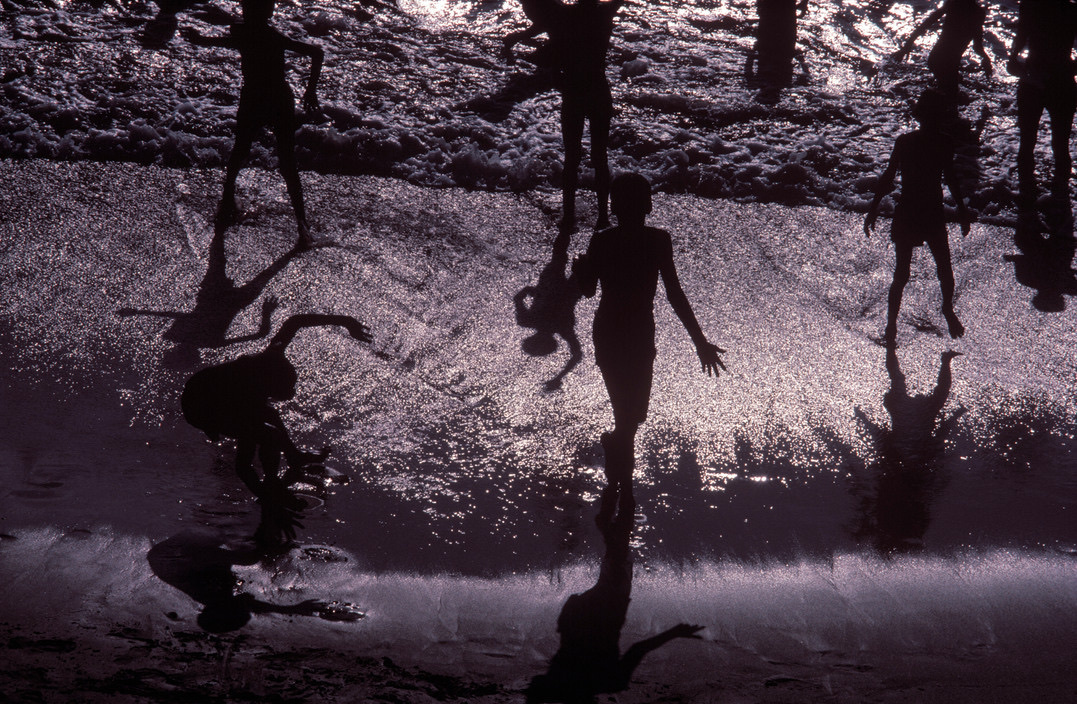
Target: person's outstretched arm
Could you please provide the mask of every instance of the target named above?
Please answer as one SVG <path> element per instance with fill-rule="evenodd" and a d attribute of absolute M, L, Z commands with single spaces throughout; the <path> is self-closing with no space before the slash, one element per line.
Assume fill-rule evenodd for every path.
<path fill-rule="evenodd" d="M 898 144 L 895 144 L 890 160 L 877 185 L 874 197 L 864 221 L 863 228 L 866 236 L 870 236 L 875 226 L 881 201 L 893 188 L 893 181 L 896 175 L 898 167 Z"/>
<path fill-rule="evenodd" d="M 910 52 L 916 42 L 928 29 L 942 18 L 945 12 L 944 5 L 934 11 L 919 25 L 913 31 L 899 50 L 893 54 L 893 58 L 898 61 L 904 60 Z"/>
<path fill-rule="evenodd" d="M 717 377 L 720 368 L 723 372 L 726 368 L 719 355 L 726 352 L 707 340 L 699 324 L 680 283 L 672 257 L 672 243 L 668 234 L 663 232 L 663 239 L 660 269 L 668 300 L 687 331 L 694 344 L 704 372 Z"/>
<path fill-rule="evenodd" d="M 218 36 L 205 36 L 192 27 L 184 27 L 180 32 L 188 42 L 196 46 L 226 48 L 236 49 L 237 45 L 235 39 L 230 35 Z"/>
<path fill-rule="evenodd" d="M 591 240 L 586 253 L 575 258 L 572 264 L 572 270 L 571 277 L 575 279 L 582 295 L 589 298 L 594 296 L 597 290 L 598 280 L 598 272 L 595 264 L 596 258 L 596 240 L 600 235 L 595 234 Z"/>
<path fill-rule="evenodd" d="M 308 327 L 338 325 L 344 327 L 356 339 L 362 342 L 369 342 L 373 339 L 367 327 L 351 316 L 323 314 L 297 314 L 288 318 L 270 342 L 269 347 L 284 351 L 301 328 Z"/>
<path fill-rule="evenodd" d="M 312 111 L 317 110 L 319 106 L 316 89 L 324 61 L 324 50 L 317 44 L 303 42 L 285 37 L 285 49 L 309 57 L 312 61 L 312 65 L 303 99 L 303 105 L 306 110 Z"/>
<path fill-rule="evenodd" d="M 621 680 L 627 683 L 630 679 L 633 672 L 647 654 L 676 638 L 684 638 L 701 639 L 697 632 L 705 628 L 702 626 L 681 623 L 657 635 L 639 642 L 629 647 L 623 656 L 619 665 Z"/>

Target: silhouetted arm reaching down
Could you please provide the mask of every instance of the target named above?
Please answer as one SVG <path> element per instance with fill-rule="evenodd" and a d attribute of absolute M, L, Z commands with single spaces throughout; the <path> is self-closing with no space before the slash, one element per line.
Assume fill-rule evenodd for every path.
<path fill-rule="evenodd" d="M 681 286 L 672 257 L 672 244 L 669 235 L 663 232 L 660 269 L 668 300 L 692 339 L 702 366 L 702 370 L 708 374 L 717 376 L 720 368 L 725 372 L 726 368 L 719 355 L 726 352 L 707 340 Z"/>
<path fill-rule="evenodd" d="M 875 194 L 865 219 L 863 228 L 866 236 L 869 236 L 874 229 L 878 214 L 878 209 L 882 199 L 893 189 L 893 182 L 898 169 L 898 154 L 901 137 L 899 137 L 892 152 L 890 160 L 876 187 Z"/>
<path fill-rule="evenodd" d="M 917 39 L 925 34 L 928 29 L 942 19 L 945 13 L 945 4 L 928 15 L 922 23 L 915 28 L 899 51 L 894 53 L 893 58 L 897 61 L 901 61 L 905 59 L 913 47 Z"/>
<path fill-rule="evenodd" d="M 952 196 L 958 207 L 958 213 L 961 220 L 962 235 L 967 236 L 971 229 L 972 217 L 964 201 L 960 187 L 960 182 L 956 175 L 953 165 L 952 154 L 943 170 L 943 177 L 950 190 Z"/>
<path fill-rule="evenodd" d="M 324 50 L 318 45 L 299 41 L 282 35 L 285 49 L 309 57 L 312 61 L 311 69 L 303 100 L 304 108 L 310 111 L 317 110 L 319 106 L 316 92 L 316 88 L 324 60 Z"/>
<path fill-rule="evenodd" d="M 338 325 L 344 327 L 357 340 L 370 343 L 373 339 L 367 327 L 351 316 L 323 314 L 297 314 L 288 318 L 271 341 L 268 348 L 282 352 L 286 349 L 300 329 L 307 327 Z"/>

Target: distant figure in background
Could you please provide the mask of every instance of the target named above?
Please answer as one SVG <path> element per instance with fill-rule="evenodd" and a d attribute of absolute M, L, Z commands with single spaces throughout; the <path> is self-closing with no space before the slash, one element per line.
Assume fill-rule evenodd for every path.
<path fill-rule="evenodd" d="M 295 248 L 300 251 L 313 245 L 306 216 L 300 178 L 295 153 L 295 132 L 297 128 L 294 96 L 286 80 L 285 51 L 291 51 L 312 58 L 312 66 L 303 100 L 305 109 L 312 112 L 318 109 L 316 88 L 324 57 L 323 50 L 317 45 L 301 42 L 284 36 L 269 24 L 276 0 L 242 0 L 243 21 L 233 25 L 227 35 L 222 37 L 204 37 L 193 29 L 186 30 L 185 35 L 192 44 L 235 49 L 241 54 L 242 84 L 237 112 L 235 141 L 227 166 L 223 193 L 217 215 L 218 223 L 224 226 L 231 224 L 237 216 L 235 197 L 236 182 L 240 169 L 247 162 L 252 144 L 262 127 L 270 125 L 276 138 L 279 167 L 286 184 L 297 222 L 299 237 Z"/>
<path fill-rule="evenodd" d="M 539 35 L 547 32 L 543 10 L 542 0 L 521 0 L 520 4 L 525 15 L 531 24 L 524 29 L 508 34 L 503 40 L 503 56 L 509 64 L 514 63 L 513 49 L 516 44 L 522 41 L 535 38 Z"/>
<path fill-rule="evenodd" d="M 793 59 L 797 55 L 796 44 L 798 11 L 801 16 L 808 10 L 808 0 L 757 0 L 758 23 L 754 48 L 749 54 L 745 70 L 748 80 L 757 79 L 773 87 L 786 87 L 793 83 Z"/>
<path fill-rule="evenodd" d="M 1071 0 L 1021 0 L 1017 27 L 1007 65 L 1010 73 L 1020 78 L 1017 91 L 1017 106 L 1020 140 L 1017 161 L 1019 184 L 1018 209 L 1026 214 L 1034 211 L 1037 195 L 1035 149 L 1040 119 L 1045 108 L 1051 119 L 1051 144 L 1054 157 L 1054 176 L 1052 187 L 1054 195 L 1067 201 L 1072 168 L 1069 145 L 1075 111 L 1077 107 L 1077 88 L 1074 81 L 1074 65 L 1071 56 L 1077 30 L 1077 5 Z M 1027 48 L 1027 59 L 1021 60 L 1021 54 Z"/>
<path fill-rule="evenodd" d="M 610 179 L 607 151 L 613 109 L 610 87 L 605 74 L 607 53 L 613 28 L 613 18 L 625 1 L 578 0 L 575 5 L 566 5 L 558 0 L 528 0 L 533 9 L 536 26 L 543 26 L 550 36 L 553 59 L 558 75 L 558 87 L 562 95 L 561 123 L 565 154 L 563 177 L 563 227 L 570 228 L 575 224 L 575 198 L 582 152 L 582 138 L 585 119 L 590 122 L 591 161 L 595 171 L 595 182 L 598 200 L 598 215 L 596 229 L 609 226 L 608 203 Z"/>
<path fill-rule="evenodd" d="M 951 99 L 956 99 L 959 89 L 961 60 L 970 43 L 981 57 L 981 68 L 989 78 L 993 73 L 992 65 L 983 43 L 983 36 L 986 13 L 977 0 L 946 0 L 941 6 L 928 15 L 922 23 L 918 25 L 899 50 L 892 57 L 897 61 L 904 61 L 918 39 L 941 20 L 942 26 L 939 37 L 929 54 L 927 64 L 934 75 L 940 89 Z"/>
<path fill-rule="evenodd" d="M 557 621 L 557 630 L 560 636 L 559 649 L 552 658 L 547 673 L 534 676 L 524 692 L 528 704 L 547 702 L 594 702 L 597 695 L 618 693 L 628 690 L 633 673 L 646 655 L 676 638 L 698 639 L 702 626 L 681 623 L 629 647 L 622 656 L 619 642 L 630 602 L 633 568 L 629 544 L 633 515 L 621 515 L 602 531 L 606 546 L 597 583 L 585 592 L 573 594 L 565 601 Z"/>
<path fill-rule="evenodd" d="M 611 400 L 615 424 L 613 433 L 603 433 L 602 442 L 606 455 L 607 492 L 619 493 L 622 509 L 635 508 L 632 486 L 635 435 L 647 415 L 656 353 L 655 342 L 654 301 L 658 279 L 661 274 L 669 301 L 691 337 L 704 372 L 717 376 L 725 367 L 719 355 L 725 351 L 706 340 L 680 284 L 673 260 L 671 235 L 663 230 L 646 226 L 645 219 L 652 209 L 650 184 L 642 175 L 630 173 L 619 175 L 612 183 L 612 206 L 619 225 L 594 234 L 586 254 L 575 260 L 573 268 L 583 295 L 593 297 L 600 282 L 603 291 L 595 315 L 593 335 L 596 359 Z"/>
<path fill-rule="evenodd" d="M 360 342 L 370 342 L 372 338 L 367 328 L 351 316 L 304 314 L 289 317 L 263 352 L 242 356 L 234 360 L 198 371 L 186 383 L 181 399 L 183 414 L 188 423 L 204 432 L 213 442 L 224 436 L 236 439 L 236 472 L 258 499 L 277 502 L 287 498 L 286 488 L 302 478 L 304 471 L 317 467 L 329 452 L 312 453 L 299 450 L 292 441 L 280 415 L 270 402 L 294 399 L 298 377 L 296 369 L 285 356 L 286 348 L 300 329 L 313 326 L 340 325 Z M 253 466 L 253 460 L 257 452 L 264 476 L 259 480 Z M 282 453 L 289 465 L 282 476 L 279 469 Z"/>
<path fill-rule="evenodd" d="M 560 235 L 554 243 L 553 255 L 548 265 L 543 268 L 536 285 L 523 287 L 514 297 L 516 324 L 536 331 L 522 342 L 523 351 L 532 356 L 546 356 L 557 350 L 555 335 L 560 336 L 567 345 L 570 355 L 563 368 L 543 385 L 546 391 L 551 391 L 561 388 L 563 378 L 576 367 L 582 359 L 582 349 L 575 327 L 575 307 L 582 294 L 574 276 L 565 276 L 569 238 L 567 231 Z"/>
<path fill-rule="evenodd" d="M 894 347 L 887 350 L 886 365 L 892 385 L 882 401 L 891 418 L 889 430 L 877 425 L 857 408 L 856 415 L 874 438 L 879 462 L 873 495 L 867 497 L 862 524 L 857 531 L 858 535 L 872 537 L 877 551 L 883 555 L 922 549 L 924 536 L 930 522 L 931 502 L 943 483 L 941 460 L 945 450 L 945 442 L 957 419 L 967 410 L 961 407 L 947 418 L 941 416 L 952 385 L 951 361 L 959 352 L 949 351 L 942 353 L 936 386 L 930 393 L 910 396 Z"/>
<path fill-rule="evenodd" d="M 953 167 L 954 147 L 952 139 L 942 129 L 949 106 L 949 100 L 939 91 L 927 88 L 921 95 L 913 110 L 913 117 L 920 122 L 921 129 L 901 135 L 897 139 L 888 165 L 881 177 L 864 223 L 865 234 L 869 236 L 874 228 L 881 200 L 891 191 L 896 173 L 901 171 L 901 193 L 898 199 L 891 228 L 891 238 L 895 246 L 896 261 L 893 281 L 889 291 L 887 321 L 883 341 L 888 346 L 896 344 L 897 320 L 904 288 L 910 277 L 913 250 L 926 242 L 935 260 L 942 293 L 942 309 L 952 338 L 964 335 L 964 328 L 955 313 L 953 303 L 955 285 L 943 202 L 942 185 L 945 180 L 958 207 L 964 237 L 970 232 L 971 216 L 963 200 Z"/>

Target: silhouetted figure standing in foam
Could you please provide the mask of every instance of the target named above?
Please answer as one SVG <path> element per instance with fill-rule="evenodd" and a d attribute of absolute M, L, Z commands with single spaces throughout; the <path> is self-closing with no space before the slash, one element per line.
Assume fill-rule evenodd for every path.
<path fill-rule="evenodd" d="M 1019 10 L 1018 23 L 1009 57 L 1008 70 L 1020 78 L 1017 91 L 1017 106 L 1020 141 L 1017 160 L 1019 183 L 1019 209 L 1026 213 L 1034 210 L 1037 194 L 1035 152 L 1039 122 L 1044 110 L 1048 112 L 1051 122 L 1051 144 L 1054 157 L 1054 175 L 1052 186 L 1054 194 L 1067 200 L 1072 167 L 1069 145 L 1075 111 L 1077 107 L 1077 88 L 1074 81 L 1074 65 L 1071 55 L 1077 29 L 1077 4 L 1069 0 L 1022 0 Z M 1027 49 L 1029 53 L 1022 62 L 1021 55 Z"/>
<path fill-rule="evenodd" d="M 525 691 L 527 704 L 546 702 L 593 702 L 598 694 L 613 694 L 628 689 L 633 673 L 647 654 L 676 638 L 701 638 L 696 634 L 704 627 L 682 623 L 631 646 L 621 655 L 619 641 L 630 601 L 633 571 L 629 542 L 633 519 L 632 513 L 620 515 L 603 530 L 606 548 L 596 585 L 587 591 L 571 595 L 566 601 L 557 619 L 557 630 L 560 635 L 560 647 L 553 657 L 546 673 L 534 677 Z"/>
<path fill-rule="evenodd" d="M 706 340 L 680 284 L 672 256 L 672 241 L 669 233 L 645 225 L 646 216 L 651 210 L 650 184 L 639 174 L 621 174 L 612 183 L 612 206 L 619 225 L 593 235 L 587 253 L 574 262 L 574 272 L 584 295 L 593 297 L 600 282 L 602 293 L 594 320 L 593 336 L 596 360 L 609 393 L 615 421 L 614 432 L 603 434 L 602 441 L 606 454 L 607 491 L 619 492 L 623 507 L 634 506 L 632 487 L 635 434 L 647 415 L 655 355 L 654 299 L 661 274 L 669 301 L 691 337 L 703 369 L 709 375 L 726 368 L 718 355 L 725 352 Z"/>
<path fill-rule="evenodd" d="M 205 37 L 190 29 L 185 34 L 195 45 L 231 48 L 241 53 L 242 85 L 237 113 L 235 142 L 228 162 L 222 198 L 217 215 L 218 223 L 226 226 L 232 223 L 237 215 L 235 192 L 238 173 L 247 160 L 254 140 L 263 126 L 271 126 L 276 138 L 279 167 L 286 184 L 297 222 L 299 237 L 295 248 L 303 249 L 313 245 L 306 216 L 300 178 L 295 153 L 295 132 L 297 128 L 294 97 L 286 78 L 285 51 L 291 51 L 312 58 L 312 66 L 303 100 L 305 109 L 313 111 L 318 109 L 316 87 L 324 57 L 323 50 L 317 45 L 301 42 L 284 36 L 269 24 L 276 0 L 242 0 L 243 21 L 233 25 L 228 35 L 221 37 Z"/>
<path fill-rule="evenodd" d="M 957 338 L 965 333 L 953 307 L 955 285 L 943 202 L 942 185 L 945 180 L 958 207 L 964 236 L 970 231 L 971 217 L 963 200 L 953 166 L 954 158 L 954 141 L 941 129 L 950 104 L 940 91 L 929 89 L 923 92 L 913 111 L 913 115 L 920 123 L 921 129 L 901 135 L 897 139 L 888 165 L 881 177 L 864 224 L 865 234 L 870 235 L 874 228 L 881 199 L 891 191 L 896 173 L 901 172 L 901 193 L 898 199 L 891 228 L 891 239 L 895 246 L 896 261 L 893 282 L 889 290 L 887 321 L 883 341 L 888 345 L 896 344 L 897 320 L 904 288 L 910 277 L 913 250 L 926 242 L 935 260 L 942 293 L 942 311 L 946 319 L 951 337 Z"/>
<path fill-rule="evenodd" d="M 876 549 L 883 555 L 922 548 L 924 535 L 930 522 L 930 504 L 941 485 L 941 459 L 945 449 L 945 441 L 956 421 L 966 410 L 961 408 L 947 418 L 942 418 L 942 412 L 952 385 L 951 360 L 961 353 L 952 351 L 942 352 L 936 386 L 929 394 L 909 395 L 905 376 L 901 370 L 895 348 L 887 350 L 886 365 L 892 386 L 884 397 L 883 404 L 891 418 L 890 430 L 879 427 L 858 409 L 857 416 L 874 436 L 879 464 L 873 495 L 867 498 L 862 526 L 858 530 L 859 534 L 872 536 Z"/>
<path fill-rule="evenodd" d="M 236 469 L 240 478 L 259 499 L 280 502 L 288 487 L 302 477 L 305 470 L 325 460 L 328 451 L 312 453 L 299 450 L 292 441 L 280 415 L 270 402 L 292 399 L 295 395 L 298 372 L 285 355 L 286 348 L 300 329 L 313 326 L 341 325 L 358 341 L 368 342 L 372 340 L 367 328 L 350 316 L 305 314 L 291 316 L 272 339 L 266 350 L 201 370 L 187 381 L 181 399 L 184 416 L 191 425 L 203 431 L 213 442 L 224 436 L 236 439 Z M 262 467 L 263 479 L 259 479 L 253 467 L 256 452 Z M 289 465 L 282 476 L 279 470 L 282 453 Z"/>
<path fill-rule="evenodd" d="M 749 80 L 756 78 L 769 85 L 776 87 L 788 86 L 792 84 L 792 61 L 797 54 L 796 45 L 798 11 L 802 16 L 807 10 L 808 4 L 807 0 L 756 0 L 758 20 L 755 45 L 749 55 L 746 67 L 746 75 Z"/>
<path fill-rule="evenodd" d="M 959 91 L 961 59 L 971 42 L 981 59 L 981 67 L 987 77 L 993 74 L 992 64 L 983 44 L 983 35 L 986 13 L 977 0 L 946 0 L 943 4 L 929 15 L 912 33 L 899 51 L 894 54 L 894 60 L 903 61 L 912 49 L 917 39 L 942 20 L 942 26 L 939 37 L 929 54 L 927 64 L 934 75 L 940 90 L 955 99 Z"/>
<path fill-rule="evenodd" d="M 575 201 L 579 167 L 582 157 L 582 138 L 585 119 L 590 122 L 591 154 L 598 200 L 598 219 L 596 227 L 608 227 L 608 202 L 610 179 L 607 151 L 613 109 L 610 87 L 606 77 L 606 57 L 613 28 L 613 18 L 625 1 L 578 0 L 575 5 L 566 5 L 557 0 L 529 0 L 533 5 L 537 25 L 544 27 L 551 38 L 551 48 L 558 75 L 558 87 L 562 94 L 561 124 L 565 153 L 563 177 L 563 226 L 570 227 L 575 223 Z"/>
<path fill-rule="evenodd" d="M 533 356 L 545 356 L 557 350 L 556 334 L 564 340 L 569 350 L 570 356 L 561 370 L 543 385 L 548 392 L 559 389 L 565 376 L 575 368 L 582 359 L 582 349 L 575 327 L 575 306 L 582 294 L 574 276 L 564 276 L 567 259 L 568 233 L 564 233 L 555 240 L 553 255 L 548 265 L 543 269 L 535 286 L 526 286 L 513 297 L 517 325 L 535 330 L 521 345 L 526 353 Z"/>

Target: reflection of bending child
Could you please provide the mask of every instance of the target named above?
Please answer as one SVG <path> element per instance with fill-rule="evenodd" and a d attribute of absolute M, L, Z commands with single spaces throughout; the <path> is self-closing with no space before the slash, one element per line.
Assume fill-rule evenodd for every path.
<path fill-rule="evenodd" d="M 285 349 L 302 327 L 337 325 L 345 327 L 353 338 L 367 343 L 372 339 L 367 328 L 349 316 L 307 314 L 291 316 L 272 339 L 266 350 L 201 370 L 187 381 L 180 401 L 185 419 L 215 442 L 222 435 L 237 440 L 236 470 L 239 476 L 257 497 L 280 500 L 286 488 L 300 479 L 305 468 L 324 460 L 328 452 L 314 453 L 300 451 L 292 441 L 280 415 L 270 402 L 294 398 L 298 376 L 295 368 L 285 356 Z M 253 468 L 253 460 L 256 453 L 262 466 L 263 478 L 259 479 Z M 282 453 L 289 464 L 282 477 L 279 470 Z"/>
<path fill-rule="evenodd" d="M 228 162 L 222 198 L 218 212 L 218 224 L 226 226 L 236 218 L 235 188 L 239 171 L 248 158 L 253 141 L 263 126 L 271 126 L 276 138 L 279 167 L 286 184 L 298 225 L 299 237 L 296 247 L 301 250 L 312 244 L 305 212 L 302 190 L 295 153 L 295 133 L 297 126 L 294 97 L 286 79 L 285 50 L 311 57 L 312 65 L 303 101 L 306 110 L 317 110 L 316 86 L 324 57 L 321 47 L 288 38 L 269 25 L 274 8 L 274 0 L 242 0 L 244 21 L 232 26 L 228 35 L 221 37 L 204 37 L 193 29 L 185 32 L 188 40 L 197 45 L 224 47 L 238 50 L 241 59 L 242 83 L 237 114 L 235 143 Z"/>
<path fill-rule="evenodd" d="M 650 184 L 639 174 L 621 174 L 611 185 L 612 207 L 619 224 L 594 235 L 586 254 L 573 264 L 583 295 L 594 296 L 598 282 L 602 287 L 602 295 L 595 315 L 593 336 L 596 360 L 610 396 L 615 422 L 614 432 L 604 434 L 602 440 L 606 455 L 606 471 L 611 490 L 620 490 L 622 506 L 633 506 L 632 485 L 635 434 L 647 415 L 655 354 L 654 298 L 659 274 L 663 280 L 669 301 L 691 337 L 704 371 L 716 375 L 724 366 L 718 354 L 725 351 L 708 342 L 698 323 L 680 284 L 672 257 L 672 243 L 670 233 L 644 225 L 646 216 L 651 210 Z"/>
<path fill-rule="evenodd" d="M 946 319 L 951 337 L 957 338 L 964 334 L 964 328 L 953 309 L 954 281 L 943 202 L 942 183 L 945 179 L 958 206 L 964 236 L 970 231 L 970 215 L 963 201 L 953 168 L 954 146 L 952 139 L 941 130 L 947 108 L 947 100 L 939 91 L 928 89 L 922 94 L 913 111 L 913 116 L 921 123 L 921 129 L 898 136 L 889 164 L 881 177 L 864 224 L 865 234 L 869 235 L 874 228 L 881 199 L 892 190 L 894 177 L 899 170 L 902 178 L 902 188 L 891 227 L 891 239 L 895 244 L 896 261 L 893 282 L 889 290 L 887 321 L 884 338 L 887 345 L 896 343 L 896 324 L 904 288 L 909 280 L 913 250 L 926 242 L 935 260 L 942 293 L 942 311 Z"/>

